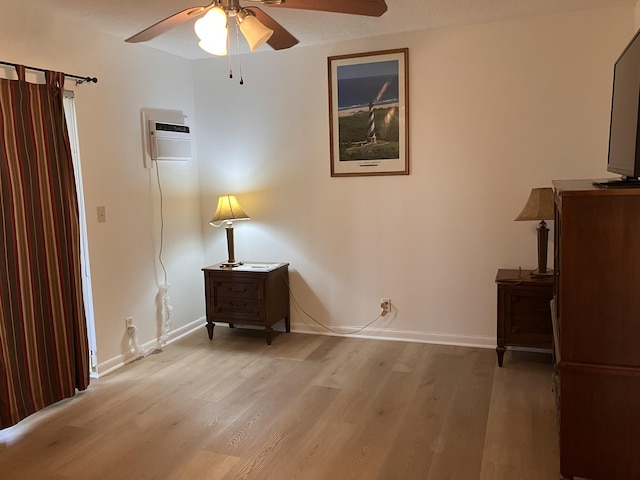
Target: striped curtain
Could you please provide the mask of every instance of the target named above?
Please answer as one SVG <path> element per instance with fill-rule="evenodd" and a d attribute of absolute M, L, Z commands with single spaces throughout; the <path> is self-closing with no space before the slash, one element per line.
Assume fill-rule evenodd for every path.
<path fill-rule="evenodd" d="M 63 109 L 63 73 L 46 72 L 46 84 L 33 84 L 25 81 L 25 68 L 18 66 L 18 80 L 0 79 L 0 275 L 0 429 L 13 425 L 34 412 L 87 388 L 89 381 L 89 360 L 81 281 L 78 207 L 71 153 Z"/>

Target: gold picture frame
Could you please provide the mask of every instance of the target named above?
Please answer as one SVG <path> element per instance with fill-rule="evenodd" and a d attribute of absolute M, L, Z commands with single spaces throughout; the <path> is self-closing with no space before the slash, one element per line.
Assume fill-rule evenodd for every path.
<path fill-rule="evenodd" d="M 408 48 L 404 48 L 328 57 L 331 177 L 389 175 L 409 175 L 409 105 Z"/>

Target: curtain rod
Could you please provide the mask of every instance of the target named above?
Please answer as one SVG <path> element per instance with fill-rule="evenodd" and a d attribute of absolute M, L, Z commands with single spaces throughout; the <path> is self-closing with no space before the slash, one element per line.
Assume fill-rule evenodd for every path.
<path fill-rule="evenodd" d="M 68 77 L 76 79 L 76 86 L 86 82 L 89 83 L 97 83 L 98 79 L 95 77 L 86 77 L 70 74 L 64 73 L 65 77 Z M 40 68 L 35 67 L 25 66 L 25 69 L 43 72 L 47 72 L 48 70 Z M 15 67 L 19 66 L 19 64 L 12 63 L 10 62 L 0 61 L 0 64 Z"/>

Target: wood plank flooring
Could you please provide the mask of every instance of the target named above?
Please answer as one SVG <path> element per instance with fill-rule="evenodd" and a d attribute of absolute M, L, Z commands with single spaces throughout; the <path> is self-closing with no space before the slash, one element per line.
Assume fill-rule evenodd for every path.
<path fill-rule="evenodd" d="M 87 391 L 33 415 L 8 432 L 0 430 L 0 478 L 8 480 L 37 479 L 151 479 L 282 480 L 287 479 L 472 480 L 555 480 L 560 479 L 554 396 L 551 390 L 551 367 L 548 355 L 507 351 L 503 368 L 498 368 L 494 350 L 289 333 L 278 335 L 268 347 L 260 331 L 217 327 L 213 341 L 209 341 L 204 328 L 154 354 L 93 382 Z"/>

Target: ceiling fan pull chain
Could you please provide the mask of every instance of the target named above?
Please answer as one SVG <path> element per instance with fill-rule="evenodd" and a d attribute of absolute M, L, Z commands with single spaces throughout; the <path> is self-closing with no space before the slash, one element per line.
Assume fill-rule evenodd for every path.
<path fill-rule="evenodd" d="M 240 75 L 239 84 L 243 86 L 244 82 L 242 72 L 242 66 L 240 50 L 240 37 L 239 26 L 237 17 L 235 17 L 236 42 L 237 52 L 239 65 Z"/>
<path fill-rule="evenodd" d="M 229 78 L 231 79 L 233 78 L 232 65 L 231 57 L 232 57 L 230 49 L 230 41 L 229 36 L 228 34 L 226 39 L 228 56 L 229 66 Z M 228 25 L 229 19 L 227 16 L 227 32 L 228 30 Z"/>

